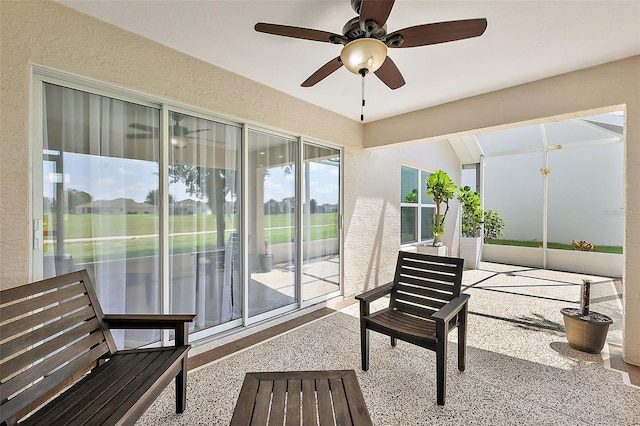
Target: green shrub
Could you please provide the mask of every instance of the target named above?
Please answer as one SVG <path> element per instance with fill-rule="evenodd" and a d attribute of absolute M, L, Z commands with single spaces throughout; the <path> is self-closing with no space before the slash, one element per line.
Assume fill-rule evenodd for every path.
<path fill-rule="evenodd" d="M 486 244 L 490 240 L 494 240 L 503 235 L 503 231 L 505 224 L 505 220 L 499 216 L 499 212 L 496 210 L 485 210 L 484 215 L 484 241 Z"/>

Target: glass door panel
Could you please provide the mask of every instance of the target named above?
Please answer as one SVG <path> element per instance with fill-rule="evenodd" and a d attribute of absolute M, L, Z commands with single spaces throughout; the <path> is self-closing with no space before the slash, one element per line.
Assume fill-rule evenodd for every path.
<path fill-rule="evenodd" d="M 332 148 L 322 147 L 306 144 L 304 148 L 303 169 L 303 214 L 302 218 L 303 244 L 302 293 L 304 301 L 317 298 L 340 290 L 340 240 L 339 236 L 340 188 L 340 150 Z"/>
<path fill-rule="evenodd" d="M 296 247 L 296 163 L 298 144 L 296 140 L 251 130 L 248 135 L 247 151 L 249 168 L 248 175 L 247 219 L 249 231 L 248 240 L 249 279 L 248 288 L 248 313 L 250 317 L 262 314 L 298 302 L 296 271 L 297 262 Z"/>
<path fill-rule="evenodd" d="M 169 165 L 169 241 L 170 309 L 172 313 L 198 313 L 191 329 L 197 331 L 231 321 L 242 317 L 242 293 L 239 213 L 240 187 L 240 154 L 241 128 L 190 116 L 176 112 L 170 112 L 169 138 L 170 142 Z"/>
<path fill-rule="evenodd" d="M 105 313 L 160 313 L 159 246 L 159 224 L 158 207 L 153 198 L 153 191 L 159 187 L 159 110 L 123 101 L 50 84 L 44 84 L 43 95 L 43 278 L 87 268 Z M 113 334 L 119 347 L 139 346 L 160 340 L 158 331 L 114 330 Z"/>

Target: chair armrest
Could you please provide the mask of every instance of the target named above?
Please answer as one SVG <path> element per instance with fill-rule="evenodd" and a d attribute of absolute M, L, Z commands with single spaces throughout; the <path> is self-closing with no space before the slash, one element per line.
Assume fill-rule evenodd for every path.
<path fill-rule="evenodd" d="M 465 307 L 467 303 L 470 296 L 467 294 L 461 294 L 460 296 L 455 298 L 449 302 L 439 310 L 432 315 L 433 319 L 447 323 Z"/>
<path fill-rule="evenodd" d="M 355 296 L 355 299 L 359 300 L 360 302 L 364 302 L 369 303 L 385 295 L 390 293 L 393 286 L 393 282 L 389 282 L 389 283 L 382 285 L 367 291 L 359 295 Z"/>
<path fill-rule="evenodd" d="M 370 316 L 370 303 L 392 292 L 391 291 L 394 283 L 390 282 L 365 292 L 355 297 L 360 303 L 360 315 L 362 322 L 364 317 Z"/>
<path fill-rule="evenodd" d="M 176 346 L 182 346 L 187 344 L 188 340 L 188 323 L 192 322 L 195 318 L 197 314 L 105 314 L 103 320 L 108 328 L 119 329 L 175 329 L 175 342 Z"/>

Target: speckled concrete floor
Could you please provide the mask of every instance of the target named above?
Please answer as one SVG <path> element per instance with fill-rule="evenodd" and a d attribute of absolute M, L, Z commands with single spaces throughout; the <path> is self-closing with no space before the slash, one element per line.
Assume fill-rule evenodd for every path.
<path fill-rule="evenodd" d="M 591 309 L 611 316 L 614 320 L 607 338 L 611 345 L 620 345 L 622 338 L 621 305 L 612 281 L 607 278 L 486 263 L 482 263 L 480 270 L 464 272 L 465 293 L 471 294 L 466 372 L 459 372 L 456 367 L 455 332 L 450 335 L 446 406 L 436 405 L 435 356 L 433 352 L 399 341 L 397 348 L 391 348 L 387 337 L 371 332 L 371 369 L 364 373 L 360 367 L 358 306 L 354 304 L 332 314 L 193 370 L 188 375 L 188 406 L 183 416 L 174 413 L 174 386 L 169 386 L 139 421 L 137 425 L 228 425 L 245 373 L 252 371 L 347 369 L 355 370 L 374 425 L 640 425 L 640 388 L 625 384 L 621 373 L 608 368 L 608 344 L 601 355 L 587 354 L 570 348 L 566 342 L 560 308 L 578 306 L 582 278 L 593 279 Z"/>

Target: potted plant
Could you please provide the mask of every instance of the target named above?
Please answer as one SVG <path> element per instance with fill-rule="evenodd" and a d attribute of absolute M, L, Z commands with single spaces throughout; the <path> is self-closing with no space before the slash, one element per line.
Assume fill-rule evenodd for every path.
<path fill-rule="evenodd" d="M 429 175 L 426 180 L 426 195 L 433 198 L 435 206 L 435 211 L 431 227 L 433 238 L 433 242 L 432 246 L 438 248 L 435 254 L 442 255 L 446 255 L 446 248 L 441 241 L 441 237 L 445 231 L 445 219 L 449 209 L 449 201 L 454 198 L 457 187 L 445 171 L 440 170 Z M 442 209 L 444 204 L 444 212 Z"/>
<path fill-rule="evenodd" d="M 590 353 L 600 353 L 605 343 L 609 326 L 613 321 L 609 316 L 595 312 L 589 310 L 591 280 L 584 279 L 582 284 L 581 303 L 580 309 L 574 308 L 565 308 L 561 309 L 564 321 L 568 343 L 572 347 L 578 350 Z"/>
<path fill-rule="evenodd" d="M 273 255 L 270 250 L 270 245 L 268 240 L 265 240 L 264 245 L 265 249 L 264 253 L 259 255 L 260 262 L 262 271 L 265 272 L 271 272 L 273 267 Z"/>
<path fill-rule="evenodd" d="M 480 262 L 482 245 L 481 230 L 481 226 L 483 222 L 483 211 L 481 207 L 481 199 L 478 193 L 474 191 L 468 186 L 458 188 L 456 196 L 461 204 L 462 212 L 462 221 L 460 241 L 460 257 L 465 259 L 465 269 L 477 269 Z"/>

